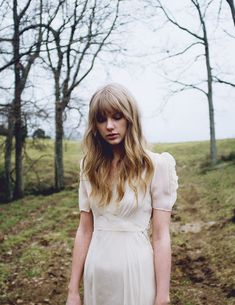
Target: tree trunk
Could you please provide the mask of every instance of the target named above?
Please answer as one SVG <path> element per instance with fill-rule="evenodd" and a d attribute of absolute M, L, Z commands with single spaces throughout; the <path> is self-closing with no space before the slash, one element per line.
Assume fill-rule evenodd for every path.
<path fill-rule="evenodd" d="M 15 177 L 16 175 L 14 197 L 17 198 L 22 198 L 24 193 L 23 186 L 23 175 L 22 156 L 23 143 L 22 128 L 22 122 L 20 118 L 21 114 L 21 104 L 20 106 L 19 103 L 16 106 L 16 117 L 17 117 L 15 125 Z"/>
<path fill-rule="evenodd" d="M 217 161 L 217 149 L 216 145 L 215 128 L 214 114 L 213 97 L 213 90 L 212 85 L 213 81 L 211 69 L 210 60 L 209 48 L 207 36 L 206 29 L 204 22 L 201 24 L 203 25 L 204 37 L 205 55 L 206 59 L 207 77 L 207 82 L 208 90 L 207 95 L 209 110 L 210 133 L 210 151 L 211 161 L 214 165 Z"/>
<path fill-rule="evenodd" d="M 213 101 L 213 97 L 211 89 L 208 92 L 207 98 L 208 98 L 209 111 L 210 129 L 210 152 L 211 160 L 212 164 L 215 164 L 217 160 L 217 150 L 216 143 L 215 130 L 214 113 Z M 208 87 L 211 87 L 211 83 L 210 85 L 208 80 Z"/>
<path fill-rule="evenodd" d="M 22 198 L 24 193 L 23 188 L 23 173 L 22 160 L 23 140 L 23 136 L 22 131 L 23 131 L 22 127 L 21 112 L 21 94 L 19 86 L 19 85 L 21 85 L 16 83 L 15 104 L 15 126 L 14 130 L 15 136 L 15 184 L 14 197 L 17 198 Z"/>
<path fill-rule="evenodd" d="M 21 73 L 20 53 L 20 47 L 19 24 L 19 19 L 17 13 L 17 2 L 18 1 L 14 0 L 13 10 L 14 26 L 14 36 L 13 41 L 14 59 L 15 61 L 14 66 L 15 82 L 14 103 L 13 101 L 14 109 L 14 116 L 15 126 L 14 130 L 15 136 L 15 174 L 16 178 L 15 183 L 14 197 L 19 198 L 23 197 L 23 184 L 22 161 L 22 157 L 23 139 L 22 135 L 21 104 L 21 77 L 20 73 Z"/>
<path fill-rule="evenodd" d="M 61 191 L 64 187 L 64 178 L 63 157 L 63 111 L 62 107 L 61 102 L 57 100 L 55 106 L 55 131 L 56 135 L 55 144 L 55 187 L 56 191 Z"/>
<path fill-rule="evenodd" d="M 12 111 L 12 108 L 10 108 L 8 112 L 8 131 L 6 135 L 5 144 L 5 175 L 6 195 L 6 201 L 9 202 L 13 199 L 13 187 L 11 179 L 11 174 L 12 166 L 11 162 L 12 148 L 12 144 L 14 129 L 14 123 Z"/>

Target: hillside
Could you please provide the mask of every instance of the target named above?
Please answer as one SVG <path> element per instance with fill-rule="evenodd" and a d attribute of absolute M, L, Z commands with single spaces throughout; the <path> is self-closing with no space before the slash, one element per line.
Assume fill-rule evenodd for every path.
<path fill-rule="evenodd" d="M 79 221 L 79 213 L 77 203 L 77 193 L 78 165 L 81 154 L 79 145 L 75 142 L 66 142 L 64 147 L 66 180 L 67 189 L 60 193 L 51 193 L 53 184 L 53 146 L 51 140 L 46 140 L 34 146 L 30 140 L 27 144 L 27 152 L 25 156 L 25 182 L 27 195 L 24 199 L 0 206 L 0 304 L 5 305 L 15 304 L 34 305 L 46 304 L 59 305 L 65 305 L 68 279 L 70 269 L 72 244 Z M 171 300 L 174 305 L 231 305 L 235 303 L 235 281 L 234 272 L 235 242 L 234 238 L 235 214 L 235 161 L 233 157 L 235 150 L 235 139 L 218 140 L 218 156 L 227 161 L 222 161 L 212 169 L 207 166 L 209 142 L 196 142 L 161 145 L 153 145 L 152 150 L 159 152 L 168 151 L 176 158 L 179 181 L 178 199 L 174 207 L 171 226 L 172 248 L 172 263 Z M 1 159 L 0 168 L 2 173 L 3 164 Z"/>

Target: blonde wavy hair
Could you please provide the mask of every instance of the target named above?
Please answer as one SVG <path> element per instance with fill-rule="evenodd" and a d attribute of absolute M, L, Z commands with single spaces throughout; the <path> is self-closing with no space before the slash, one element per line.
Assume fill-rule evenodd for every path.
<path fill-rule="evenodd" d="M 90 195 L 96 197 L 100 206 L 107 206 L 113 197 L 113 188 L 110 182 L 110 176 L 111 164 L 113 157 L 112 146 L 102 138 L 97 129 L 96 125 L 98 117 L 107 115 L 108 112 L 117 112 L 122 113 L 123 117 L 127 120 L 127 128 L 123 143 L 123 154 L 121 160 L 118 164 L 118 178 L 116 179 L 117 201 L 119 204 L 125 194 L 125 183 L 127 182 L 135 194 L 136 202 L 138 202 L 138 186 L 146 192 L 147 185 L 152 178 L 153 172 L 153 164 L 145 149 L 146 142 L 143 137 L 139 113 L 135 99 L 127 89 L 119 84 L 113 83 L 107 85 L 95 92 L 90 101 L 88 120 L 88 124 L 85 133 L 83 143 L 83 147 L 85 154 L 83 161 L 82 168 L 83 174 L 87 177 L 91 185 L 92 191 Z"/>

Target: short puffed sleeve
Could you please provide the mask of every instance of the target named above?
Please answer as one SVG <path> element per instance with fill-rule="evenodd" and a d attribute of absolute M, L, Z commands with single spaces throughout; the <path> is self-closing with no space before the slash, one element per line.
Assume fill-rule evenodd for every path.
<path fill-rule="evenodd" d="M 79 205 L 79 209 L 80 211 L 84 211 L 89 212 L 90 210 L 90 204 L 87 189 L 86 183 L 87 185 L 87 180 L 83 172 L 83 160 L 81 160 L 80 164 L 79 187 L 78 193 Z"/>
<path fill-rule="evenodd" d="M 152 201 L 152 208 L 156 209 L 168 211 L 172 211 L 172 208 L 177 199 L 178 179 L 176 172 L 176 163 L 174 158 L 169 152 L 164 152 L 160 154 L 152 153 L 152 160 L 154 164 L 154 174 L 151 182 L 150 189 Z"/>

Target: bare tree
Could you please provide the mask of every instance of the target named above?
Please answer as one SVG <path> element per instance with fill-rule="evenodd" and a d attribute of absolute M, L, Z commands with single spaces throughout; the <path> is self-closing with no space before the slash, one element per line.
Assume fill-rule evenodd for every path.
<path fill-rule="evenodd" d="M 206 72 L 206 89 L 202 84 L 203 82 L 200 81 L 196 83 L 189 83 L 185 82 L 179 78 L 171 80 L 181 88 L 173 92 L 177 92 L 189 89 L 197 90 L 205 95 L 208 103 L 209 114 L 210 130 L 210 155 L 212 164 L 216 163 L 217 159 L 217 150 L 216 146 L 215 125 L 214 115 L 213 94 L 213 79 L 211 62 L 210 51 L 210 45 L 209 41 L 206 21 L 206 17 L 207 11 L 213 0 L 207 3 L 203 2 L 203 4 L 197 0 L 188 0 L 195 12 L 194 17 L 198 16 L 197 17 L 198 23 L 200 24 L 199 28 L 198 25 L 193 31 L 190 26 L 185 26 L 175 18 L 173 13 L 159 0 L 154 3 L 150 0 L 148 3 L 150 2 L 152 6 L 161 11 L 167 23 L 169 23 L 178 29 L 182 31 L 188 35 L 192 38 L 192 42 L 188 44 L 182 49 L 178 51 L 171 51 L 167 50 L 167 55 L 163 60 L 169 59 L 173 59 L 180 56 L 184 56 L 188 52 L 192 50 L 193 48 L 202 46 L 203 50 L 203 54 L 199 53 L 199 54 L 195 56 L 194 62 L 203 57 L 205 61 L 203 61 Z"/>
<path fill-rule="evenodd" d="M 62 1 L 55 7 L 50 2 L 48 13 L 50 16 L 54 15 L 55 24 L 46 25 L 47 30 L 46 45 L 47 58 L 43 57 L 44 64 L 49 67 L 54 77 L 55 111 L 55 184 L 56 191 L 64 188 L 63 148 L 63 120 L 66 108 L 68 108 L 74 95 L 75 90 L 93 69 L 96 60 L 102 51 L 113 51 L 111 37 L 117 26 L 118 17 L 121 0 L 109 1 L 88 0 L 84 1 L 72 0 L 74 1 Z"/>
<path fill-rule="evenodd" d="M 42 15 L 43 7 L 42 0 L 38 0 L 36 4 L 32 0 L 22 1 L 20 4 L 18 0 L 13 0 L 11 4 L 9 0 L 4 3 L 6 7 L 5 13 L 10 10 L 12 14 L 12 19 L 8 18 L 6 13 L 1 17 L 6 21 L 4 26 L 1 29 L 1 33 L 6 36 L 0 36 L 0 43 L 5 44 L 1 49 L 2 53 L 4 56 L 4 62 L 0 68 L 0 72 L 2 72 L 13 67 L 14 77 L 13 102 L 8 108 L 8 132 L 6 137 L 5 152 L 5 171 L 7 190 L 7 199 L 11 200 L 13 195 L 10 178 L 11 168 L 11 159 L 12 143 L 13 135 L 15 138 L 15 176 L 14 197 L 19 198 L 23 196 L 24 189 L 23 182 L 23 175 L 22 152 L 25 136 L 25 131 L 26 125 L 22 113 L 22 96 L 27 84 L 27 82 L 31 68 L 39 54 L 42 40 L 42 31 L 40 27 L 36 29 L 34 27 L 34 22 L 41 23 L 42 21 Z"/>

